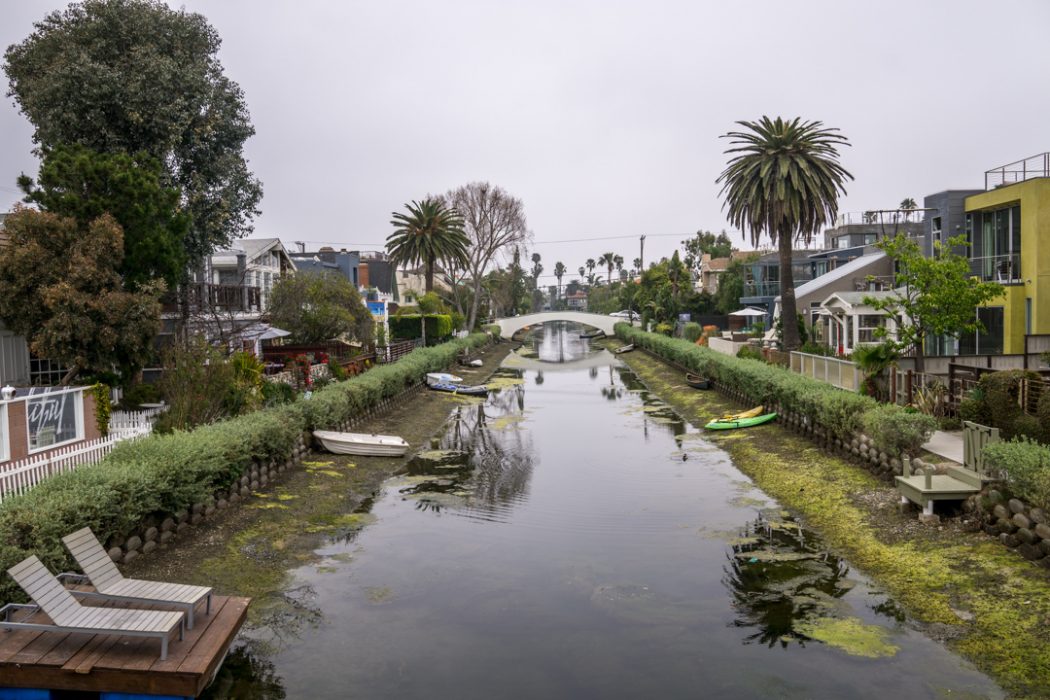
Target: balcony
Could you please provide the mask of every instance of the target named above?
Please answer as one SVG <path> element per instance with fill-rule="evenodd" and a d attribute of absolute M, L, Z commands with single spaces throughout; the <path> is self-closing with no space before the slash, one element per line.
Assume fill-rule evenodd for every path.
<path fill-rule="evenodd" d="M 1016 253 L 1008 255 L 976 257 L 970 259 L 971 274 L 978 277 L 984 281 L 992 281 L 1002 283 L 1019 283 L 1021 279 L 1020 255 Z"/>
<path fill-rule="evenodd" d="M 761 282 L 751 281 L 745 281 L 744 286 L 743 297 L 775 297 L 780 295 L 780 281 L 765 281 Z M 795 277 L 794 282 L 796 288 L 806 282 L 811 281 L 812 277 L 807 276 L 805 277 Z"/>
<path fill-rule="evenodd" d="M 261 291 L 260 287 L 232 284 L 191 283 L 188 289 L 188 303 L 190 313 L 221 313 L 226 314 L 249 313 L 258 313 L 262 311 Z M 179 308 L 178 297 L 173 293 L 165 296 L 163 300 L 163 311 L 167 313 L 177 312 Z"/>
<path fill-rule="evenodd" d="M 1050 152 L 1046 152 L 1012 163 L 985 171 L 985 189 L 989 190 L 1035 178 L 1050 177 Z"/>

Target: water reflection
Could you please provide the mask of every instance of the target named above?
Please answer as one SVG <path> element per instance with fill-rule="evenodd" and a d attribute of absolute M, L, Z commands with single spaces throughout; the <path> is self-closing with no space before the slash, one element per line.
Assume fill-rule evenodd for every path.
<path fill-rule="evenodd" d="M 248 644 L 231 649 L 215 678 L 204 694 L 200 696 L 201 700 L 249 699 L 258 700 L 283 700 L 287 696 L 280 677 L 276 672 L 272 663 L 254 652 Z"/>
<path fill-rule="evenodd" d="M 847 578 L 850 569 L 844 561 L 824 550 L 820 542 L 797 523 L 779 511 L 766 510 L 746 526 L 739 538 L 732 542 L 723 582 L 730 594 L 736 615 L 732 624 L 737 627 L 756 630 L 743 639 L 745 644 L 758 643 L 786 648 L 791 643 L 803 644 L 810 638 L 797 629 L 804 623 L 811 623 L 816 619 L 835 615 L 843 609 L 839 601 L 856 583 Z"/>
<path fill-rule="evenodd" d="M 452 508 L 485 519 L 501 519 L 506 516 L 508 509 L 526 497 L 534 465 L 531 434 L 518 428 L 525 408 L 523 380 L 520 373 L 503 371 L 498 376 L 519 382 L 492 392 L 486 402 L 465 404 L 457 407 L 451 415 L 447 428 L 436 449 L 419 453 L 409 464 L 409 480 L 399 491 L 403 497 L 416 499 L 416 509 L 438 512 Z"/>

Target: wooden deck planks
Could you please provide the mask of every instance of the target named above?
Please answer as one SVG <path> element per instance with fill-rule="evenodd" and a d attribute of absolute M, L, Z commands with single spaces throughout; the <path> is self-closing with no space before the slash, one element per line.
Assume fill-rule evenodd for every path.
<path fill-rule="evenodd" d="M 250 599 L 214 595 L 211 615 L 198 611 L 195 628 L 187 631 L 184 640 L 180 642 L 175 634 L 170 641 L 168 659 L 160 662 L 160 640 L 152 638 L 22 631 L 0 634 L 0 687 L 41 687 L 63 690 L 136 692 L 189 696 L 199 695 L 213 676 L 245 619 Z M 48 621 L 38 612 L 33 621 Z"/>

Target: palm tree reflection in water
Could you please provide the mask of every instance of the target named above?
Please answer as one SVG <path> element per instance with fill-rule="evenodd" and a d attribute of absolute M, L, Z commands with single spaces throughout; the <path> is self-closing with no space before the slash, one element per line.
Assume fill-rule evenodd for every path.
<path fill-rule="evenodd" d="M 723 582 L 730 594 L 737 614 L 731 625 L 742 628 L 758 628 L 743 639 L 744 644 L 761 643 L 771 647 L 779 644 L 784 649 L 794 642 L 804 645 L 809 638 L 797 630 L 797 624 L 834 615 L 843 604 L 839 601 L 854 585 L 848 578 L 849 568 L 841 559 L 823 550 L 821 543 L 792 520 L 784 518 L 780 511 L 766 511 L 746 526 L 742 535 L 733 542 L 724 571 Z"/>

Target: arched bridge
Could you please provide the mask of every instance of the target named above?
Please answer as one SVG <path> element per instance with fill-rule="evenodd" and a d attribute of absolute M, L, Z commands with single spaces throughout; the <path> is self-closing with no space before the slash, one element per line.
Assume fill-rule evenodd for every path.
<path fill-rule="evenodd" d="M 524 327 L 555 321 L 565 321 L 574 322 L 602 330 L 609 335 L 613 334 L 614 324 L 627 321 L 625 318 L 594 313 L 574 311 L 548 311 L 494 320 L 494 323 L 500 326 L 501 337 L 508 338 Z"/>

